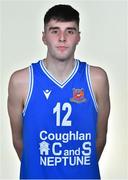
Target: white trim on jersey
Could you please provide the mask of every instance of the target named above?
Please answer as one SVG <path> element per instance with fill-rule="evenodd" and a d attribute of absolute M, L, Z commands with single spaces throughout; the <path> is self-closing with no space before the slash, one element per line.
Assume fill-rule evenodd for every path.
<path fill-rule="evenodd" d="M 45 74 L 46 74 L 49 79 L 50 79 L 57 85 L 61 88 L 62 88 L 73 78 L 77 71 L 79 67 L 79 60 L 75 60 L 75 66 L 73 70 L 69 76 L 65 81 L 66 82 L 60 83 L 60 82 L 56 80 L 54 76 L 51 76 L 53 75 L 49 72 L 48 71 L 44 65 L 44 60 L 41 60 L 40 63 L 41 68 Z"/>
<path fill-rule="evenodd" d="M 90 93 L 95 107 L 95 108 L 98 113 L 98 106 L 95 95 L 93 90 L 92 85 L 90 74 L 90 67 L 87 63 L 86 68 L 86 73 L 87 81 Z"/>
<path fill-rule="evenodd" d="M 30 66 L 29 67 L 29 84 L 27 96 L 24 107 L 23 112 L 22 113 L 24 117 L 25 115 L 25 113 L 28 106 L 28 104 L 32 94 L 33 86 L 34 79 L 33 76 L 33 69 L 32 65 Z"/>

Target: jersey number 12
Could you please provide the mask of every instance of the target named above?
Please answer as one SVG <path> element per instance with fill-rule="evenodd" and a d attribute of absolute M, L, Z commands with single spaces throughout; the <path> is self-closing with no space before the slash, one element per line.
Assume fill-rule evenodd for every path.
<path fill-rule="evenodd" d="M 71 107 L 70 103 L 64 103 L 62 106 L 62 108 L 60 102 L 58 102 L 54 108 L 53 110 L 53 114 L 56 114 L 56 126 L 71 126 L 72 124 L 71 120 L 67 119 L 70 117 L 72 111 L 72 107 Z M 61 111 L 66 111 L 67 109 L 67 112 L 61 121 L 60 117 Z"/>

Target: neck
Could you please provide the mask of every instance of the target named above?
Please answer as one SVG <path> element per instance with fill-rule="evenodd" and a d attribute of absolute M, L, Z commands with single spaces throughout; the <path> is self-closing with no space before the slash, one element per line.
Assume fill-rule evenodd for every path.
<path fill-rule="evenodd" d="M 69 60 L 53 60 L 46 58 L 44 61 L 44 65 L 49 72 L 56 79 L 61 83 L 63 83 L 68 77 L 71 73 L 74 68 L 75 64 L 75 60 L 73 58 Z"/>

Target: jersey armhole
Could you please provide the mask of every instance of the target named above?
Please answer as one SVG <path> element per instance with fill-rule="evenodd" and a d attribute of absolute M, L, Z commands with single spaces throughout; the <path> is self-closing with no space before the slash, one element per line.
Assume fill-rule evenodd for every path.
<path fill-rule="evenodd" d="M 33 69 L 32 65 L 30 66 L 29 67 L 29 80 L 28 84 L 29 82 L 28 87 L 28 91 L 27 96 L 25 102 L 24 109 L 23 107 L 22 115 L 25 116 L 26 111 L 31 97 L 33 88 L 33 84 L 34 80 L 33 75 Z"/>
<path fill-rule="evenodd" d="M 93 90 L 92 83 L 90 75 L 90 67 L 87 63 L 86 66 L 86 74 L 88 87 L 93 101 L 94 105 L 95 108 L 98 113 L 98 106 L 95 95 Z"/>

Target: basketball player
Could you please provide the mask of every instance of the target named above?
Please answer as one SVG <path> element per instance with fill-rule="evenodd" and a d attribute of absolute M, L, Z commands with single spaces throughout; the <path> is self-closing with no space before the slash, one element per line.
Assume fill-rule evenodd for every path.
<path fill-rule="evenodd" d="M 43 42 L 47 47 L 47 54 L 46 58 L 34 63 L 25 69 L 19 70 L 13 73 L 10 79 L 9 85 L 8 108 L 11 123 L 13 142 L 15 148 L 21 162 L 20 178 L 23 179 L 100 179 L 100 175 L 98 163 L 106 142 L 107 127 L 110 108 L 109 92 L 109 88 L 107 76 L 104 70 L 98 67 L 91 66 L 86 63 L 74 58 L 75 49 L 80 40 L 79 23 L 79 13 L 69 5 L 57 5 L 49 9 L 44 18 L 44 31 L 42 37 Z"/>

